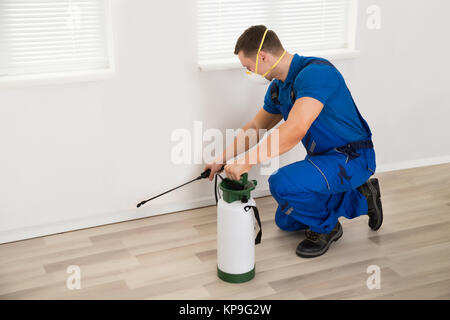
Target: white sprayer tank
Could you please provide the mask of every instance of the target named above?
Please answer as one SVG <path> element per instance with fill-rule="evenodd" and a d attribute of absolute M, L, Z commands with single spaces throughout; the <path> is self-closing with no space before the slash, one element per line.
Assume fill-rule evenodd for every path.
<path fill-rule="evenodd" d="M 246 172 L 239 182 L 243 185 L 243 190 L 232 190 L 226 183 L 225 179 L 220 183 L 220 188 L 223 192 L 223 198 L 217 202 L 217 259 L 218 277 L 226 282 L 239 283 L 251 280 L 255 275 L 255 245 L 256 227 L 255 220 L 259 223 L 259 216 L 254 199 L 250 198 L 250 190 L 254 189 L 256 185 L 256 180 L 247 182 Z M 261 236 L 259 233 L 259 240 Z"/>

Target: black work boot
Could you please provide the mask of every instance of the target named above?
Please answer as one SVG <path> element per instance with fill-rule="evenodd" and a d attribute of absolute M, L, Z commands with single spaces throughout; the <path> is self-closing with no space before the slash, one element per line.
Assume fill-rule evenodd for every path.
<path fill-rule="evenodd" d="M 368 213 L 369 219 L 368 226 L 373 230 L 377 230 L 381 227 L 383 220 L 383 214 L 381 200 L 381 195 L 380 190 L 379 183 L 377 178 L 371 178 L 362 185 L 356 189 L 364 195 L 367 201 L 368 205 Z"/>
<path fill-rule="evenodd" d="M 321 255 L 326 252 L 333 241 L 337 241 L 343 234 L 343 230 L 341 225 L 338 221 L 336 225 L 331 232 L 327 234 L 322 232 L 322 234 L 314 232 L 309 229 L 305 230 L 306 239 L 299 243 L 296 250 L 296 254 L 301 257 L 308 258 L 316 257 Z"/>

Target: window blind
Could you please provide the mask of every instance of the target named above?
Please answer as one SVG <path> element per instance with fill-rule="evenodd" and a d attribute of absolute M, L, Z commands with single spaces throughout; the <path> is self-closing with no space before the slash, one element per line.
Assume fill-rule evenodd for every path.
<path fill-rule="evenodd" d="M 0 76 L 22 75 L 100 69 L 104 69 L 109 67 L 105 12 L 105 0 L 0 0 Z"/>
<path fill-rule="evenodd" d="M 198 0 L 198 56 L 199 64 L 226 63 L 238 59 L 234 55 L 234 47 L 237 40 L 244 30 L 253 25 L 265 25 L 276 32 L 286 50 L 295 53 L 349 48 L 349 14 L 352 0 L 213 0 Z"/>

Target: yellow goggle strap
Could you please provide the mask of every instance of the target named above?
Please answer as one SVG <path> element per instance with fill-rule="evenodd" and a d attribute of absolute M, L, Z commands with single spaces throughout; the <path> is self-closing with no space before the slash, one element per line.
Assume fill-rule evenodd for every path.
<path fill-rule="evenodd" d="M 265 31 L 262 39 L 258 50 L 257 53 L 256 58 L 255 73 L 258 74 L 258 69 L 259 53 L 262 47 L 267 33 L 269 29 L 266 29 Z M 284 56 L 286 53 L 286 49 L 276 62 L 267 72 L 262 75 L 263 77 L 267 75 L 270 71 L 274 69 Z M 247 74 L 251 74 L 252 73 L 247 71 Z"/>
<path fill-rule="evenodd" d="M 276 62 L 266 73 L 262 75 L 264 77 L 272 70 L 274 69 L 284 56 L 286 54 L 286 50 L 285 50 L 278 60 Z"/>
<path fill-rule="evenodd" d="M 266 35 L 268 31 L 268 29 L 265 30 L 265 31 L 262 39 L 258 50 L 256 55 L 256 59 L 255 72 L 257 74 L 258 67 L 258 63 L 259 59 L 258 60 L 259 54 L 259 53 L 263 45 Z"/>

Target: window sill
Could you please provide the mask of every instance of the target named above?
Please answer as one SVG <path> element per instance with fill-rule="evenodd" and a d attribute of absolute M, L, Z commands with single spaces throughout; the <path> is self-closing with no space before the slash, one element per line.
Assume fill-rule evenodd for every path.
<path fill-rule="evenodd" d="M 358 57 L 360 52 L 354 49 L 340 49 L 338 50 L 315 51 L 305 52 L 301 53 L 302 56 L 312 56 L 324 58 L 330 60 L 335 60 L 350 59 Z M 200 71 L 215 71 L 226 70 L 241 69 L 243 68 L 239 61 L 237 57 L 229 59 L 219 60 L 204 63 L 200 62 L 198 64 Z"/>
<path fill-rule="evenodd" d="M 8 76 L 0 77 L 0 89 L 7 88 L 15 88 L 35 86 L 73 83 L 82 82 L 86 82 L 112 79 L 115 74 L 115 70 L 111 67 L 110 69 L 70 72 L 54 73 L 38 74 L 28 75 Z"/>

